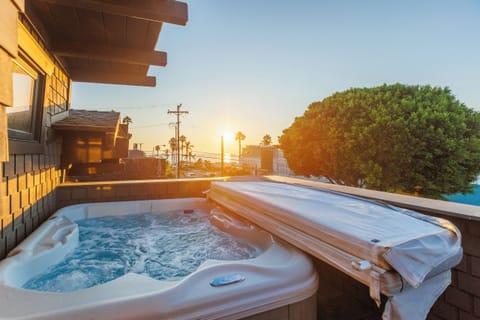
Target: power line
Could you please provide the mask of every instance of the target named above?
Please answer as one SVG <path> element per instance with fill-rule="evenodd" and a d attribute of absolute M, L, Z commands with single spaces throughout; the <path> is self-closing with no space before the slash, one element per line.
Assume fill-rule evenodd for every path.
<path fill-rule="evenodd" d="M 154 127 L 159 127 L 169 124 L 167 123 L 159 123 L 157 124 L 152 124 L 136 126 L 133 126 L 130 128 L 135 129 L 140 129 Z"/>
<path fill-rule="evenodd" d="M 96 106 L 98 107 L 90 106 L 74 106 L 74 108 L 80 108 L 89 109 L 87 110 L 93 109 L 102 111 L 104 110 L 108 111 L 125 110 L 131 110 L 152 109 L 161 108 L 165 108 L 168 106 L 165 104 L 161 105 L 157 105 L 143 106 L 105 106 Z"/>
<path fill-rule="evenodd" d="M 180 150 L 179 145 L 180 147 L 180 140 L 179 142 L 180 136 L 180 115 L 183 114 L 187 114 L 190 112 L 186 111 L 179 111 L 182 106 L 182 104 L 178 104 L 175 111 L 168 110 L 167 114 L 175 114 L 177 118 L 176 125 L 176 135 L 177 149 L 176 170 L 176 176 L 177 180 L 179 178 L 180 154 Z"/>

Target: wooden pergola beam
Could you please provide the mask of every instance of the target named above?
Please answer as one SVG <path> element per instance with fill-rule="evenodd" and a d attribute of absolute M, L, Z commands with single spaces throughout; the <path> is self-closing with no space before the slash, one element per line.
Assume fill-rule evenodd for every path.
<path fill-rule="evenodd" d="M 118 47 L 107 45 L 80 42 L 62 41 L 54 45 L 53 51 L 55 55 L 65 57 L 78 58 L 82 58 L 115 62 L 131 64 L 145 65 L 166 66 L 167 62 L 167 53 L 160 51 L 147 51 L 128 48 Z"/>
<path fill-rule="evenodd" d="M 156 78 L 152 76 L 147 76 L 141 75 L 122 72 L 105 72 L 90 70 L 86 70 L 83 68 L 75 68 L 69 70 L 70 75 L 72 80 L 78 82 L 88 82 L 95 83 L 114 84 L 127 85 L 156 87 Z"/>
<path fill-rule="evenodd" d="M 156 22 L 165 22 L 180 25 L 186 25 L 188 18 L 188 9 L 186 3 L 170 0 L 153 0 L 131 1 L 115 0 L 117 1 L 111 2 L 96 0 L 40 0 L 52 4 L 66 6 L 94 11 L 124 16 Z"/>

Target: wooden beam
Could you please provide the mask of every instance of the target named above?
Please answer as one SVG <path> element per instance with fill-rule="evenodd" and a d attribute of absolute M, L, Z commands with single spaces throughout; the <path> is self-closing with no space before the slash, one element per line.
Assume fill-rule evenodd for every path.
<path fill-rule="evenodd" d="M 28 18 L 33 26 L 39 34 L 40 37 L 43 41 L 47 48 L 51 48 L 52 39 L 52 35 L 49 30 L 54 30 L 53 24 L 53 20 L 49 14 L 44 11 L 39 11 L 39 6 L 36 6 L 37 2 L 27 1 L 25 4 L 25 13 Z"/>
<path fill-rule="evenodd" d="M 54 45 L 53 51 L 55 55 L 59 56 L 77 58 L 84 58 L 89 59 L 123 63 L 145 65 L 166 66 L 167 60 L 167 56 L 165 52 L 157 51 L 148 51 L 97 44 L 81 42 L 62 41 Z"/>
<path fill-rule="evenodd" d="M 18 46 L 26 52 L 31 58 L 47 75 L 51 75 L 54 70 L 54 64 L 50 57 L 48 53 L 29 32 L 26 26 L 25 26 L 20 22 L 17 23 L 18 39 Z"/>
<path fill-rule="evenodd" d="M 52 4 L 66 6 L 88 10 L 124 16 L 157 22 L 164 22 L 181 25 L 186 25 L 188 18 L 188 8 L 186 3 L 169 0 L 152 0 L 132 1 L 118 0 L 111 2 L 96 0 L 40 0 Z"/>
<path fill-rule="evenodd" d="M 147 76 L 141 75 L 122 72 L 101 72 L 93 70 L 87 70 L 78 68 L 80 69 L 73 69 L 69 70 L 70 75 L 73 81 L 80 82 L 102 83 L 109 84 L 131 85 L 138 86 L 143 86 L 156 87 L 156 78 L 152 76 Z"/>
<path fill-rule="evenodd" d="M 21 12 L 25 12 L 25 1 L 23 0 L 12 0 L 12 1 L 18 9 Z"/>

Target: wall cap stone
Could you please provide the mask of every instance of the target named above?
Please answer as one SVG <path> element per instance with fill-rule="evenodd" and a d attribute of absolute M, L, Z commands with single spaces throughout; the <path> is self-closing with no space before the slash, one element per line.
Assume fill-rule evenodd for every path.
<path fill-rule="evenodd" d="M 440 200 L 436 200 L 412 196 L 378 191 L 332 184 L 325 183 L 304 178 L 298 178 L 278 176 L 266 176 L 270 181 L 287 183 L 303 185 L 315 188 L 326 189 L 349 194 L 370 199 L 383 201 L 399 207 L 427 213 L 445 215 L 445 216 L 458 217 L 467 220 L 473 220 L 480 221 L 480 206 L 476 206 Z"/>

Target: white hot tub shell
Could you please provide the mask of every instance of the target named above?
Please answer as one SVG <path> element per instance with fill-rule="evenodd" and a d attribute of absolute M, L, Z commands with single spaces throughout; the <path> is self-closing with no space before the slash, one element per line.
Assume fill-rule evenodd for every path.
<path fill-rule="evenodd" d="M 10 253 L 9 257 L 0 262 L 0 319 L 206 319 L 237 319 L 307 300 L 315 294 L 318 284 L 318 277 L 309 258 L 289 245 L 274 238 L 266 232 L 245 221 L 214 209 L 208 200 L 200 198 L 155 200 L 83 204 L 66 207 L 58 211 Z M 211 223 L 236 237 L 242 238 L 261 248 L 262 253 L 256 258 L 232 261 L 207 260 L 193 273 L 180 280 L 172 281 L 162 281 L 138 274 L 129 273 L 112 281 L 86 289 L 61 293 L 43 292 L 23 289 L 22 284 L 64 258 L 78 243 L 78 226 L 74 221 L 104 216 L 143 213 L 161 214 L 167 212 L 194 208 L 209 211 Z M 210 284 L 213 280 L 239 274 L 246 280 L 215 288 Z"/>

